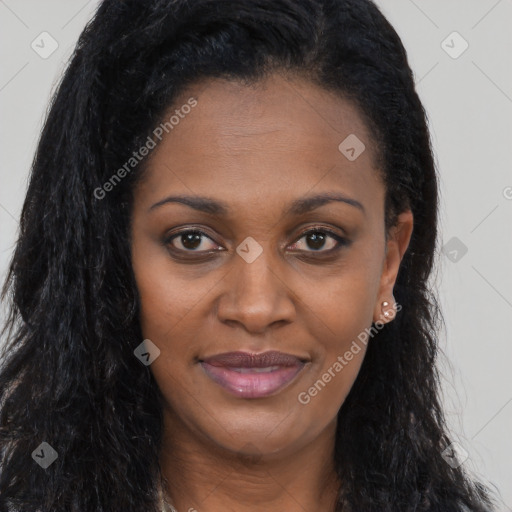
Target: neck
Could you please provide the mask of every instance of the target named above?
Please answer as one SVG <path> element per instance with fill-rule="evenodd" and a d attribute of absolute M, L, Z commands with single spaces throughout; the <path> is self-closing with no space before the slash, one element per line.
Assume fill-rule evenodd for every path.
<path fill-rule="evenodd" d="M 233 511 L 242 512 L 283 512 L 302 512 L 306 510 L 318 510 L 333 511 L 340 483 L 336 475 L 333 458 L 336 426 L 334 422 L 315 439 L 304 446 L 297 446 L 273 454 L 260 453 L 255 449 L 256 454 L 247 456 L 217 445 L 211 440 L 200 438 L 183 425 L 176 417 L 167 411 L 164 415 L 164 435 L 160 462 L 168 500 L 178 511 L 221 512 Z"/>

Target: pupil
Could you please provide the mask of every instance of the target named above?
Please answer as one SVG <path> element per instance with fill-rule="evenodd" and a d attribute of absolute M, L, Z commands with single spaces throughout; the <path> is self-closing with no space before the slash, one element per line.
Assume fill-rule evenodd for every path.
<path fill-rule="evenodd" d="M 182 234 L 181 239 L 182 243 L 185 248 L 189 249 L 193 249 L 197 248 L 198 245 L 200 245 L 201 239 L 201 235 L 198 233 L 187 233 L 183 235 Z"/>
<path fill-rule="evenodd" d="M 309 247 L 313 249 L 321 249 L 323 246 L 325 242 L 325 235 L 318 232 L 314 232 L 307 235 L 307 242 Z"/>

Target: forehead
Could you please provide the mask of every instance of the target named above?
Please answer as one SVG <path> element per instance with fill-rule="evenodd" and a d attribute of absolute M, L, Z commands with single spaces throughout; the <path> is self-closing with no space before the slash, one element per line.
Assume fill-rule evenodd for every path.
<path fill-rule="evenodd" d="M 174 103 L 164 116 L 163 123 L 175 114 L 173 126 L 150 155 L 147 172 L 139 194 L 156 200 L 166 193 L 178 191 L 189 194 L 212 195 L 242 205 L 261 200 L 282 202 L 311 191 L 322 192 L 336 190 L 368 199 L 382 188 L 374 157 L 375 145 L 356 107 L 349 101 L 304 80 L 287 78 L 280 75 L 273 75 L 264 80 L 250 85 L 219 79 L 211 79 L 190 87 Z M 198 103 L 191 109 L 181 107 L 189 103 L 191 97 Z"/>

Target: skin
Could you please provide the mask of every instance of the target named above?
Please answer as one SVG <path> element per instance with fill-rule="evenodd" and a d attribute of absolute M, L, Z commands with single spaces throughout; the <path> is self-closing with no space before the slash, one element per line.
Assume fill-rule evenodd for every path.
<path fill-rule="evenodd" d="M 199 103 L 152 152 L 144 180 L 135 189 L 132 222 L 132 262 L 141 302 L 140 322 L 143 334 L 162 351 L 150 367 L 165 399 L 161 464 L 171 500 L 179 511 L 219 512 L 333 510 L 338 485 L 332 460 L 337 415 L 359 371 L 365 352 L 364 348 L 306 405 L 296 397 L 313 386 L 373 321 L 384 320 L 381 301 L 394 302 L 392 293 L 398 269 L 412 232 L 413 220 L 410 210 L 400 214 L 386 241 L 384 222 L 385 188 L 375 165 L 374 142 L 354 105 L 301 79 L 276 74 L 252 86 L 215 78 L 191 87 L 176 102 L 170 113 L 193 96 Z M 216 354 L 238 350 L 256 353 L 277 349 L 309 360 L 294 380 L 276 395 L 251 400 L 232 395 L 208 378 L 197 360 Z M 286 212 L 292 201 L 322 193 L 337 193 L 359 202 L 364 209 L 342 202 L 329 202 L 301 215 Z M 206 213 L 176 202 L 151 207 L 172 195 L 202 196 L 226 203 L 227 214 Z M 337 147 L 350 134 L 355 134 L 367 147 L 355 161 L 349 161 Z M 249 264 L 235 250 L 250 235 L 264 251 Z M 201 229 L 206 236 L 185 247 L 182 237 L 168 238 L 183 228 Z M 316 245 L 304 232 L 316 230 L 326 234 L 324 245 Z M 349 242 L 342 246 L 321 228 L 329 229 Z"/>

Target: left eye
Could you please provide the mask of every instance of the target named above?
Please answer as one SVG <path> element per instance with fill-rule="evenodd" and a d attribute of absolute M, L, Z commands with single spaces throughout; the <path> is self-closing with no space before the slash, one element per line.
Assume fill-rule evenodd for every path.
<path fill-rule="evenodd" d="M 324 230 L 312 230 L 306 233 L 291 246 L 291 249 L 305 250 L 309 249 L 314 252 L 327 252 L 335 248 L 340 245 L 343 245 L 344 239 L 339 236 Z"/>

